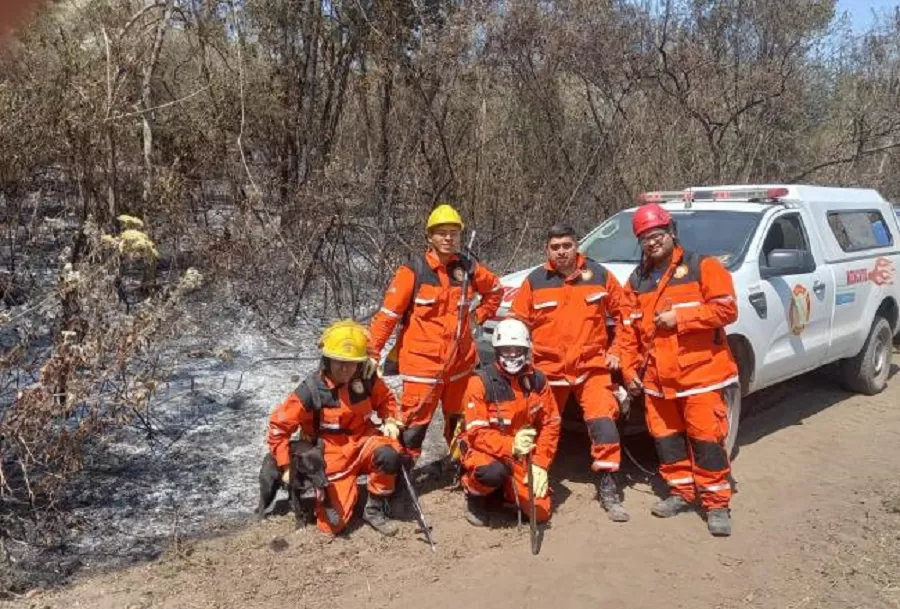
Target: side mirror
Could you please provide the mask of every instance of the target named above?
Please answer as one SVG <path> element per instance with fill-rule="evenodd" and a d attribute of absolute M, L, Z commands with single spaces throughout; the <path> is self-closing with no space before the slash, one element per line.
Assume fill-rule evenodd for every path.
<path fill-rule="evenodd" d="M 787 275 L 811 273 L 815 266 L 808 251 L 800 250 L 776 249 L 768 253 L 765 261 L 761 261 L 760 270 L 761 275 L 764 279 L 769 277 Z"/>

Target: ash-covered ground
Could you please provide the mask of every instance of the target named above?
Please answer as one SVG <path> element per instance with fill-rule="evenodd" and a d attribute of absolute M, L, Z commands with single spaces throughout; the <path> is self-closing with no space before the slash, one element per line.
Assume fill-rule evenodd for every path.
<path fill-rule="evenodd" d="M 268 414 L 320 361 L 315 344 L 323 325 L 307 321 L 282 337 L 300 349 L 292 350 L 245 321 L 228 322 L 214 317 L 212 322 L 194 323 L 195 333 L 182 335 L 172 347 L 176 372 L 159 387 L 145 419 L 136 422 L 95 453 L 70 495 L 76 517 L 84 524 L 71 531 L 71 542 L 61 549 L 67 568 L 108 568 L 156 556 L 174 539 L 230 529 L 252 519 L 258 496 L 258 470 L 266 450 L 265 437 Z M 447 454 L 441 433 L 442 420 L 439 413 L 431 427 L 418 468 Z M 385 379 L 399 392 L 398 378 Z"/>

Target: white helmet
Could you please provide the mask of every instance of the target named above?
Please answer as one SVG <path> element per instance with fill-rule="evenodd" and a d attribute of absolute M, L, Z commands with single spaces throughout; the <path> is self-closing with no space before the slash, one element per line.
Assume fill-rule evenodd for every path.
<path fill-rule="evenodd" d="M 515 346 L 524 347 L 530 350 L 532 345 L 528 328 L 524 323 L 517 319 L 512 318 L 508 318 L 499 322 L 494 330 L 492 338 L 492 348 L 497 348 L 507 346 Z"/>
<path fill-rule="evenodd" d="M 525 365 L 529 357 L 532 345 L 528 328 L 524 323 L 516 319 L 507 318 L 498 323 L 494 330 L 492 338 L 492 347 L 496 350 L 503 347 L 520 347 L 526 349 L 525 353 L 513 356 L 503 356 L 497 354 L 498 361 L 503 369 L 510 374 L 517 374 Z"/>

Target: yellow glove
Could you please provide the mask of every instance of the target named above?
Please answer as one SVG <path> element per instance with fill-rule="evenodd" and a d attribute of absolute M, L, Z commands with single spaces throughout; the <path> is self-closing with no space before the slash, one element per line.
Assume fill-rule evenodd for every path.
<path fill-rule="evenodd" d="M 281 480 L 284 486 L 286 487 L 288 486 L 290 481 L 289 478 L 289 467 L 285 468 L 281 475 Z"/>
<path fill-rule="evenodd" d="M 402 426 L 404 425 L 395 419 L 391 418 L 387 418 L 382 425 L 382 434 L 396 441 L 399 437 Z"/>
<path fill-rule="evenodd" d="M 374 358 L 370 358 L 361 364 L 360 374 L 362 379 L 367 380 L 374 376 L 378 370 L 378 361 Z"/>
<path fill-rule="evenodd" d="M 533 479 L 534 492 L 536 497 L 542 497 L 546 496 L 548 489 L 548 472 L 543 468 L 532 463 L 531 470 L 531 475 Z M 528 482 L 528 476 L 526 473 L 525 481 L 526 485 Z"/>
<path fill-rule="evenodd" d="M 534 440 L 537 434 L 536 430 L 530 427 L 526 427 L 519 430 L 515 435 L 513 445 L 513 455 L 518 456 L 525 455 L 534 449 L 535 445 Z"/>

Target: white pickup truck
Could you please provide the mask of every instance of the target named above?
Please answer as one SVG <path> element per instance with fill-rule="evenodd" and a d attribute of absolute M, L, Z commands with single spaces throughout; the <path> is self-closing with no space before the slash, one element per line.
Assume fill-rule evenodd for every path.
<path fill-rule="evenodd" d="M 795 185 L 732 185 L 689 188 L 683 191 L 643 193 L 640 202 L 658 202 L 675 217 L 678 240 L 689 250 L 718 257 L 732 274 L 739 303 L 739 319 L 726 328 L 729 344 L 740 367 L 740 391 L 729 391 L 731 431 L 726 443 L 730 454 L 734 448 L 743 396 L 833 362 L 845 387 L 869 395 L 883 391 L 891 374 L 891 337 L 900 335 L 900 282 L 896 277 L 900 248 L 900 214 L 876 190 Z M 608 267 L 623 285 L 640 259 L 640 248 L 630 229 L 635 206 L 612 215 L 580 241 L 579 251 Z M 479 334 L 480 352 L 489 357 L 491 330 L 507 312 L 516 290 L 533 267 L 501 277 L 505 297 L 495 319 L 486 323 Z M 633 416 L 626 434 L 643 428 L 642 416 Z"/>

